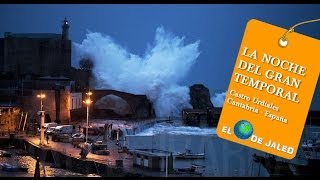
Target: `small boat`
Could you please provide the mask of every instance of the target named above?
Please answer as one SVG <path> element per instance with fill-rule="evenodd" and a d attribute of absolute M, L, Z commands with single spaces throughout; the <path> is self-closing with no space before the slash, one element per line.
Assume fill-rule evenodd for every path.
<path fill-rule="evenodd" d="M 176 155 L 175 156 L 176 159 L 205 159 L 205 157 L 204 153 L 191 153 L 191 150 L 188 150 L 187 148 L 186 152 L 183 153 L 179 153 Z"/>
<path fill-rule="evenodd" d="M 17 166 L 8 164 L 9 163 L 3 163 L 5 164 L 1 164 L 2 168 L 3 171 L 14 172 L 28 172 L 28 168 L 26 167 Z"/>
<path fill-rule="evenodd" d="M 194 163 L 191 163 L 191 166 L 197 168 L 205 168 L 207 166 L 203 165 L 199 165 Z"/>
<path fill-rule="evenodd" d="M 190 166 L 192 167 L 184 168 L 178 168 L 174 169 L 174 173 L 177 174 L 189 174 L 200 175 L 201 177 L 203 170 L 203 166 L 193 165 Z M 202 173 L 201 171 L 202 168 Z"/>
<path fill-rule="evenodd" d="M 0 157 L 11 157 L 11 154 L 10 153 L 6 151 L 0 150 Z"/>

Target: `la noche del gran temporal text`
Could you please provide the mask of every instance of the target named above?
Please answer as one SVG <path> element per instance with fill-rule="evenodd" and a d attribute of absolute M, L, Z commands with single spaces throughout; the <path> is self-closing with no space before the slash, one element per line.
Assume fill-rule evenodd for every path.
<path fill-rule="evenodd" d="M 255 89 L 261 91 L 265 91 L 268 93 L 287 100 L 295 103 L 299 103 L 298 93 L 290 91 L 276 85 L 259 80 L 242 74 L 238 71 L 234 73 L 234 81 Z M 286 76 L 279 72 L 269 69 L 263 72 L 262 73 L 261 67 L 253 63 L 240 59 L 240 60 L 236 68 L 242 70 L 249 72 L 255 75 L 260 76 L 264 75 L 267 79 L 272 80 L 277 84 L 278 83 L 298 89 L 301 83 L 301 80 L 290 76 Z M 281 69 L 289 72 L 295 74 L 299 75 L 303 77 L 305 76 L 307 71 L 306 67 L 296 64 L 287 60 L 281 60 L 280 58 L 269 55 L 270 54 L 263 53 L 262 55 L 261 62 Z M 251 50 L 247 47 L 245 47 L 241 55 L 249 58 L 254 60 L 258 60 L 258 52 L 255 50 Z"/>

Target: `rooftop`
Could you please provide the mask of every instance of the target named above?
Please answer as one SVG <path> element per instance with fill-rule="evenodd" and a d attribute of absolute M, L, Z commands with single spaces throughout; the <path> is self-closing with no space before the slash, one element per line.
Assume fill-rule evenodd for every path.
<path fill-rule="evenodd" d="M 52 76 L 45 76 L 38 78 L 41 80 L 69 80 L 71 79 L 63 76 L 56 77 Z"/>
<path fill-rule="evenodd" d="M 48 38 L 59 39 L 63 36 L 61 34 L 51 33 L 16 33 L 6 32 L 4 35 L 5 39 L 6 37 L 23 38 Z"/>

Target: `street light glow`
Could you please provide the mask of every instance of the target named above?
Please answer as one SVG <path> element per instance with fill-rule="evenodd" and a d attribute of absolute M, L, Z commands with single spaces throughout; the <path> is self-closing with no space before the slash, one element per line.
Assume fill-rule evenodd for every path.
<path fill-rule="evenodd" d="M 41 112 L 40 116 L 41 114 L 40 121 L 40 126 L 41 130 L 40 139 L 40 145 L 44 145 L 44 116 L 43 105 L 43 101 L 42 103 L 43 99 L 47 96 L 41 92 L 43 91 L 41 90 L 40 94 L 37 95 L 37 98 L 40 98 L 40 114 Z"/>
<path fill-rule="evenodd" d="M 42 99 L 43 99 L 47 96 L 43 93 L 42 92 L 41 90 L 40 94 L 37 94 L 37 98 L 40 98 L 40 104 L 41 102 L 40 106 L 41 112 L 43 107 Z"/>
<path fill-rule="evenodd" d="M 87 105 L 87 119 L 86 134 L 86 144 L 88 141 L 88 133 L 89 119 L 89 108 L 90 104 L 94 101 L 91 101 L 90 97 L 93 93 L 89 91 L 89 92 L 86 93 L 87 97 L 88 95 L 88 99 L 84 100 L 86 101 L 82 101 Z"/>
<path fill-rule="evenodd" d="M 89 105 L 93 102 L 89 99 L 85 99 L 87 100 L 83 101 L 86 105 Z"/>
<path fill-rule="evenodd" d="M 38 93 L 37 97 L 42 99 L 46 97 L 45 94 L 41 94 L 43 93 L 39 94 Z"/>
<path fill-rule="evenodd" d="M 89 97 L 90 96 L 92 95 L 92 92 L 90 91 L 86 93 Z"/>

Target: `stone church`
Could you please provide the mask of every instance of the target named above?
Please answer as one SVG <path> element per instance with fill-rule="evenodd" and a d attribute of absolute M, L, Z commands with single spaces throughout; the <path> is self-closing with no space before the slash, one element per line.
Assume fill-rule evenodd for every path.
<path fill-rule="evenodd" d="M 69 40 L 69 25 L 67 19 L 64 19 L 62 27 L 62 34 L 46 33 L 31 33 L 19 34 L 8 32 L 4 33 L 4 38 L 0 38 L 0 71 L 3 73 L 9 73 L 15 79 L 30 79 L 36 76 L 61 76 L 70 78 L 71 60 L 71 40 Z"/>
<path fill-rule="evenodd" d="M 20 111 L 24 111 L 25 116 L 27 111 L 29 116 L 25 119 L 30 119 L 30 122 L 35 122 L 40 120 L 35 113 L 40 110 L 40 99 L 36 96 L 41 92 L 46 94 L 46 98 L 43 99 L 43 108 L 46 113 L 47 121 L 52 121 L 56 120 L 62 123 L 68 123 L 70 116 L 70 97 L 72 97 L 72 90 L 74 82 L 71 78 L 71 41 L 69 38 L 69 21 L 65 18 L 62 24 L 61 34 L 53 33 L 19 33 L 5 32 L 3 38 L 0 38 L 0 108 L 3 109 L 3 114 L 0 116 L 1 122 L 6 122 L 4 112 L 7 108 L 9 113 L 11 108 L 19 108 Z M 0 130 L 14 129 L 12 127 L 5 127 L 9 123 L 1 123 Z"/>

